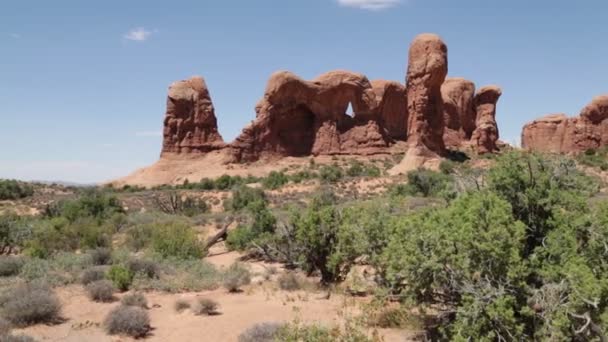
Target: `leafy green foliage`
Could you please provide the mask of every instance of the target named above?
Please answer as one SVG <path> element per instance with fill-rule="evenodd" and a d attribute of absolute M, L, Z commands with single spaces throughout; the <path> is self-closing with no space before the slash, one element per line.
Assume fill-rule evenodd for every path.
<path fill-rule="evenodd" d="M 129 269 L 121 265 L 112 265 L 108 271 L 106 277 L 111 280 L 114 285 L 118 290 L 123 291 L 127 291 L 130 287 L 133 281 L 134 275 Z"/>
<path fill-rule="evenodd" d="M 45 213 L 47 217 L 64 217 L 70 222 L 74 222 L 79 219 L 84 218 L 93 218 L 100 221 L 108 219 L 117 213 L 122 213 L 123 209 L 120 203 L 116 197 L 105 192 L 94 189 L 86 190 L 82 196 L 74 200 L 67 200 L 52 204 L 47 207 Z"/>
<path fill-rule="evenodd" d="M 582 164 L 588 166 L 598 168 L 604 171 L 608 170 L 608 147 L 603 147 L 599 149 L 589 149 L 582 153 L 576 156 L 577 161 Z"/>
<path fill-rule="evenodd" d="M 224 204 L 225 209 L 228 210 L 237 211 L 242 210 L 250 206 L 259 206 L 261 201 L 265 205 L 267 202 L 264 192 L 260 189 L 253 188 L 245 185 L 243 185 L 236 188 L 232 191 L 232 197 L 230 201 L 225 201 Z"/>
<path fill-rule="evenodd" d="M 343 177 L 343 172 L 341 168 L 336 164 L 331 164 L 333 165 L 324 165 L 319 168 L 319 178 L 324 182 L 331 183 L 335 183 L 342 179 Z"/>
<path fill-rule="evenodd" d="M 2 179 L 0 182 L 0 200 L 15 200 L 31 196 L 34 194 L 34 190 L 32 186 L 26 183 L 13 180 L 6 180 Z"/>
<path fill-rule="evenodd" d="M 360 161 L 356 160 L 351 160 L 349 167 L 346 170 L 346 175 L 350 177 L 359 177 L 363 176 L 368 177 L 379 177 L 381 174 L 381 170 L 376 166 L 372 164 L 364 163 Z"/>
<path fill-rule="evenodd" d="M 204 249 L 195 232 L 188 224 L 176 222 L 169 224 L 158 224 L 153 226 L 152 231 L 151 247 L 154 252 L 163 258 L 174 257 L 183 259 L 200 258 L 204 255 Z"/>
<path fill-rule="evenodd" d="M 280 188 L 284 185 L 288 183 L 289 179 L 287 175 L 283 172 L 271 171 L 268 176 L 262 180 L 262 185 L 267 189 L 275 190 Z"/>

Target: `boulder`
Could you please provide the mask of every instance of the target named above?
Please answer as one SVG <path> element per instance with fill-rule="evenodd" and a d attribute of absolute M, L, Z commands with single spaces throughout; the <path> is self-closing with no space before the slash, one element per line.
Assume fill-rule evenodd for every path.
<path fill-rule="evenodd" d="M 472 134 L 476 127 L 476 114 L 474 106 L 475 84 L 472 82 L 463 78 L 447 78 L 441 87 L 441 91 L 444 125 L 444 131 L 443 138 L 445 145 L 449 148 L 455 149 L 460 147 L 471 139 Z"/>
<path fill-rule="evenodd" d="M 474 100 L 476 112 L 476 126 L 471 138 L 472 145 L 479 154 L 498 152 L 497 142 L 499 137 L 499 132 L 496 120 L 496 107 L 498 100 L 503 93 L 500 87 L 492 85 L 480 88 L 475 96 Z"/>
<path fill-rule="evenodd" d="M 608 95 L 603 95 L 594 98 L 591 103 L 584 107 L 578 117 L 569 118 L 564 114 L 555 114 L 546 116 L 529 123 L 524 126 L 522 133 L 522 147 L 529 150 L 546 152 L 561 153 L 578 153 L 583 152 L 589 149 L 596 149 L 608 145 Z"/>
<path fill-rule="evenodd" d="M 163 133 L 163 144 L 161 154 L 204 153 L 221 148 L 225 146 L 222 138 L 217 129 L 217 122 L 212 101 L 206 83 L 202 77 L 193 77 L 187 80 L 175 82 L 169 87 Z"/>

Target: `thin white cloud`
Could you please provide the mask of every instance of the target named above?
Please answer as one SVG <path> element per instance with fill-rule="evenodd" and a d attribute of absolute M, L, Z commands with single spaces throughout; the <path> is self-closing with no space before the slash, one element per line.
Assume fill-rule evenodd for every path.
<path fill-rule="evenodd" d="M 135 136 L 140 137 L 161 137 L 162 135 L 162 131 L 138 131 L 140 132 L 135 132 Z"/>
<path fill-rule="evenodd" d="M 138 28 L 133 29 L 126 33 L 123 37 L 125 39 L 133 41 L 141 42 L 145 41 L 149 38 L 153 31 L 149 31 L 142 27 L 138 27 Z"/>
<path fill-rule="evenodd" d="M 402 0 L 337 0 L 340 5 L 347 7 L 353 7 L 362 9 L 367 10 L 380 10 L 389 8 L 398 5 Z"/>

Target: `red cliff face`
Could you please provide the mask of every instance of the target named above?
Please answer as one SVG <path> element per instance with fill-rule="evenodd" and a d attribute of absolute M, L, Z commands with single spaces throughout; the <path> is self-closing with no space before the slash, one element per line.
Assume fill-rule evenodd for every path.
<path fill-rule="evenodd" d="M 476 112 L 474 107 L 475 83 L 462 78 L 447 78 L 441 87 L 441 93 L 443 105 L 444 131 L 443 138 L 445 145 L 449 148 L 453 149 L 461 147 L 464 142 L 470 140 L 472 134 L 476 127 Z"/>
<path fill-rule="evenodd" d="M 560 153 L 579 153 L 589 149 L 596 149 L 608 145 L 608 95 L 603 95 L 595 98 L 583 109 L 578 117 L 569 118 L 564 114 L 555 114 L 546 116 L 529 123 L 524 126 L 522 133 L 522 147 L 531 150 L 536 151 Z"/>
<path fill-rule="evenodd" d="M 333 71 L 322 75 L 311 81 L 306 81 L 289 72 L 276 72 L 269 81 L 263 98 L 256 107 L 256 118 L 241 134 L 231 146 L 235 161 L 250 161 L 269 156 L 294 156 L 344 154 L 371 154 L 383 152 L 390 145 L 391 139 L 383 124 L 382 116 L 378 109 L 378 98 L 371 84 L 366 77 L 360 74 L 344 71 Z M 353 111 L 352 117 L 346 113 L 350 103 Z"/>
<path fill-rule="evenodd" d="M 169 153 L 177 154 L 204 153 L 224 147 L 223 140 L 217 129 L 217 121 L 215 116 L 214 109 L 206 83 L 202 77 L 194 77 L 188 80 L 175 82 L 169 87 L 163 133 L 163 145 L 161 155 Z"/>
<path fill-rule="evenodd" d="M 234 162 L 248 162 L 270 157 L 349 154 L 360 155 L 390 153 L 390 148 L 396 141 L 407 141 L 408 150 L 404 162 L 411 166 L 420 166 L 427 160 L 444 156 L 448 149 L 471 147 L 479 153 L 495 152 L 498 133 L 495 117 L 496 103 L 501 93 L 499 87 L 484 87 L 475 94 L 475 83 L 462 78 L 446 78 L 448 69 L 447 48 L 439 36 L 432 34 L 420 34 L 410 44 L 406 83 L 381 80 L 370 81 L 362 74 L 346 71 L 330 71 L 308 82 L 289 72 L 283 71 L 273 74 L 267 84 L 264 95 L 255 108 L 256 117 L 231 144 L 225 144 L 217 129 L 217 122 L 207 86 L 201 76 L 173 83 L 169 89 L 164 127 L 162 155 L 177 154 L 201 154 L 220 149 L 227 151 L 228 159 Z M 600 108 L 587 109 L 586 120 L 598 121 Z M 353 113 L 347 113 L 350 106 Z"/>

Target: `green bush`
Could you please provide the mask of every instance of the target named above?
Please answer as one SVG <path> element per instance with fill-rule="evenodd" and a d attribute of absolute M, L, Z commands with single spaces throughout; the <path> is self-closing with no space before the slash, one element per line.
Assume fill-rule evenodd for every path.
<path fill-rule="evenodd" d="M 351 160 L 350 164 L 347 170 L 346 169 L 346 174 L 350 177 L 359 177 L 363 176 L 368 177 L 380 177 L 381 173 L 380 169 L 376 166 L 372 164 L 364 164 L 363 162 L 356 160 Z"/>
<path fill-rule="evenodd" d="M 157 278 L 159 275 L 159 266 L 156 261 L 145 259 L 132 258 L 127 262 L 127 266 L 130 271 L 135 275 L 140 274 L 145 276 L 148 278 Z"/>
<path fill-rule="evenodd" d="M 114 285 L 118 290 L 123 291 L 127 291 L 130 287 L 133 281 L 134 275 L 130 270 L 125 267 L 121 265 L 114 265 L 110 267 L 106 276 L 110 280 L 111 280 Z"/>
<path fill-rule="evenodd" d="M 441 196 L 444 192 L 448 190 L 451 182 L 451 177 L 445 174 L 425 169 L 420 169 L 408 172 L 407 176 L 409 192 L 410 195 L 420 195 L 424 197 L 431 197 L 429 196 L 437 197 Z"/>
<path fill-rule="evenodd" d="M 287 175 L 283 172 L 272 171 L 267 177 L 262 180 L 262 185 L 267 189 L 275 190 L 280 188 L 286 184 L 288 183 L 289 179 Z"/>
<path fill-rule="evenodd" d="M 247 285 L 251 282 L 251 275 L 249 269 L 239 263 L 234 263 L 226 270 L 223 276 L 223 286 L 230 292 L 238 292 L 242 286 Z"/>
<path fill-rule="evenodd" d="M 319 176 L 322 181 L 329 183 L 335 183 L 342 179 L 343 178 L 343 174 L 342 170 L 338 165 L 334 164 L 332 165 L 324 165 L 320 167 L 319 172 Z"/>
<path fill-rule="evenodd" d="M 264 192 L 260 189 L 253 188 L 245 185 L 243 185 L 236 188 L 232 191 L 232 196 L 230 201 L 225 202 L 225 210 L 239 211 L 253 205 L 259 206 L 261 203 L 266 204 L 267 202 Z"/>
<path fill-rule="evenodd" d="M 71 223 L 81 218 L 91 217 L 101 221 L 111 217 L 115 214 L 124 212 L 123 208 L 116 197 L 105 192 L 94 189 L 90 189 L 78 198 L 73 200 L 67 200 L 52 204 L 47 207 L 45 213 L 49 217 L 66 217 Z"/>
<path fill-rule="evenodd" d="M 144 309 L 138 307 L 121 305 L 109 312 L 104 321 L 103 325 L 107 333 L 111 335 L 122 334 L 137 338 L 145 337 L 151 329 L 149 315 Z"/>
<path fill-rule="evenodd" d="M 589 149 L 582 153 L 576 156 L 577 161 L 583 165 L 598 168 L 604 171 L 608 170 L 608 147 L 603 147 L 599 149 Z"/>
<path fill-rule="evenodd" d="M 108 248 L 100 247 L 90 251 L 89 254 L 91 258 L 93 265 L 99 265 L 97 266 L 107 265 L 111 263 L 112 259 L 112 251 Z"/>
<path fill-rule="evenodd" d="M 173 223 L 166 225 L 155 225 L 153 229 L 151 245 L 153 251 L 160 256 L 164 258 L 173 257 L 184 259 L 196 258 L 200 258 L 204 256 L 204 246 L 198 239 L 196 233 L 189 225 L 181 223 Z"/>
<path fill-rule="evenodd" d="M 0 214 L 0 255 L 5 254 L 12 254 L 15 249 L 23 248 L 27 241 L 31 239 L 33 233 L 32 220 L 20 216 L 14 213 L 6 213 L 4 214 Z"/>
<path fill-rule="evenodd" d="M 126 244 L 131 250 L 135 251 L 139 251 L 147 247 L 151 244 L 152 239 L 154 230 L 154 224 L 141 224 L 129 228 L 126 232 Z"/>
<path fill-rule="evenodd" d="M 13 180 L 0 180 L 0 200 L 15 200 L 31 196 L 34 194 L 34 190 L 32 186 L 26 183 Z"/>
<path fill-rule="evenodd" d="M 87 269 L 82 273 L 81 278 L 81 284 L 86 285 L 87 285 L 93 282 L 105 279 L 106 271 L 106 267 L 102 267 L 96 266 L 98 267 L 94 267 Z"/>
<path fill-rule="evenodd" d="M 238 250 L 242 251 L 247 249 L 253 241 L 266 238 L 273 234 L 276 228 L 276 219 L 272 213 L 267 207 L 265 202 L 258 201 L 248 203 L 247 210 L 249 211 L 251 218 L 251 223 L 245 226 L 241 226 L 229 233 L 226 243 L 228 248 L 232 250 Z"/>
<path fill-rule="evenodd" d="M 245 183 L 243 179 L 239 176 L 236 176 L 232 177 L 228 175 L 223 175 L 221 176 L 215 180 L 215 188 L 218 190 L 229 190 L 238 185 L 241 185 Z"/>

